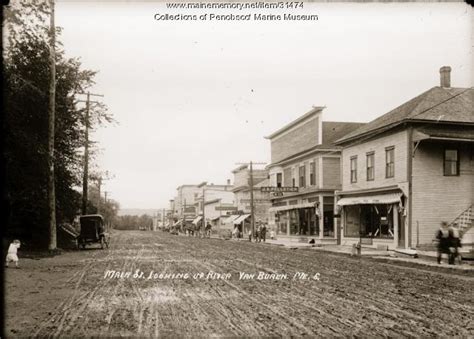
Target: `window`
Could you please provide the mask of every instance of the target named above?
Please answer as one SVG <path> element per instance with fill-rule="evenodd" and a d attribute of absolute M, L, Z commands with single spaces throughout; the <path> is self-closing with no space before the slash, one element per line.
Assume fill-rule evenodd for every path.
<path fill-rule="evenodd" d="M 292 175 L 292 187 L 296 187 L 296 181 L 295 168 L 293 168 L 291 169 Z"/>
<path fill-rule="evenodd" d="M 310 163 L 310 185 L 313 186 L 315 185 L 315 163 L 314 161 Z"/>
<path fill-rule="evenodd" d="M 367 153 L 367 181 L 375 180 L 374 179 L 375 170 L 374 165 L 374 152 L 370 152 L 372 153 Z"/>
<path fill-rule="evenodd" d="M 447 176 L 455 176 L 459 175 L 459 159 L 458 150 L 448 149 L 446 149 L 444 155 L 444 175 Z"/>
<path fill-rule="evenodd" d="M 386 178 L 393 178 L 394 176 L 394 148 L 393 146 L 391 147 L 387 147 L 386 150 Z"/>
<path fill-rule="evenodd" d="M 351 183 L 356 183 L 357 181 L 357 156 L 354 156 L 350 158 L 350 173 Z"/>
<path fill-rule="evenodd" d="M 306 185 L 305 174 L 306 166 L 304 165 L 299 167 L 299 187 L 305 187 Z"/>
<path fill-rule="evenodd" d="M 282 187 L 282 173 L 277 173 L 276 178 L 276 186 L 278 187 Z"/>

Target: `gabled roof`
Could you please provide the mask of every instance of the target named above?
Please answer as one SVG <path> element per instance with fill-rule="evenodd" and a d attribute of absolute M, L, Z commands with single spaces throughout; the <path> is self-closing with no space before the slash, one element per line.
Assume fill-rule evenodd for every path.
<path fill-rule="evenodd" d="M 449 88 L 436 86 L 432 88 L 389 112 L 379 117 L 336 141 L 336 144 L 342 144 L 358 137 L 374 133 L 381 130 L 385 130 L 404 122 L 414 121 L 431 122 L 462 123 L 474 124 L 474 88 Z"/>

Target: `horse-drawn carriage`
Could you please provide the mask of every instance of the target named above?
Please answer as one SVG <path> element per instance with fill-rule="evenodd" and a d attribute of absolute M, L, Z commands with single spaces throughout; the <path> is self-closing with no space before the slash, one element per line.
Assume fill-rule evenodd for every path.
<path fill-rule="evenodd" d="M 95 243 L 99 243 L 102 249 L 108 248 L 109 240 L 109 235 L 105 229 L 104 220 L 102 216 L 98 214 L 94 214 L 92 215 L 83 215 L 79 217 L 80 225 L 80 233 L 77 239 L 77 245 L 85 249 L 86 244 Z"/>

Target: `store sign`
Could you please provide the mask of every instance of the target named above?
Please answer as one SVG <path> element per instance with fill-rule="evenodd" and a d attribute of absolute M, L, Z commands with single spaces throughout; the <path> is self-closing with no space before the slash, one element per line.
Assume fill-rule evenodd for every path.
<path fill-rule="evenodd" d="M 297 187 L 276 187 L 270 186 L 268 187 L 261 187 L 261 192 L 299 192 L 299 188 Z"/>
<path fill-rule="evenodd" d="M 254 203 L 264 203 L 269 201 L 270 200 L 260 199 L 253 199 Z M 251 199 L 240 199 L 240 203 L 250 203 L 251 201 Z"/>
<path fill-rule="evenodd" d="M 283 192 L 273 192 L 272 195 L 276 197 L 278 197 L 283 196 Z"/>
<path fill-rule="evenodd" d="M 215 209 L 217 211 L 237 211 L 237 207 L 235 206 L 216 206 Z"/>

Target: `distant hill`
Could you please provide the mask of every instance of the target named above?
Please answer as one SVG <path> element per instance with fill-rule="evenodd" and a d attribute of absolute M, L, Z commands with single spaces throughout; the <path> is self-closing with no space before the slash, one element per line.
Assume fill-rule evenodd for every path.
<path fill-rule="evenodd" d="M 129 215 L 137 215 L 135 216 L 147 215 L 152 216 L 156 214 L 156 212 L 160 212 L 162 210 L 156 209 L 151 209 L 123 208 L 125 209 L 120 209 L 118 212 L 118 216 Z"/>

